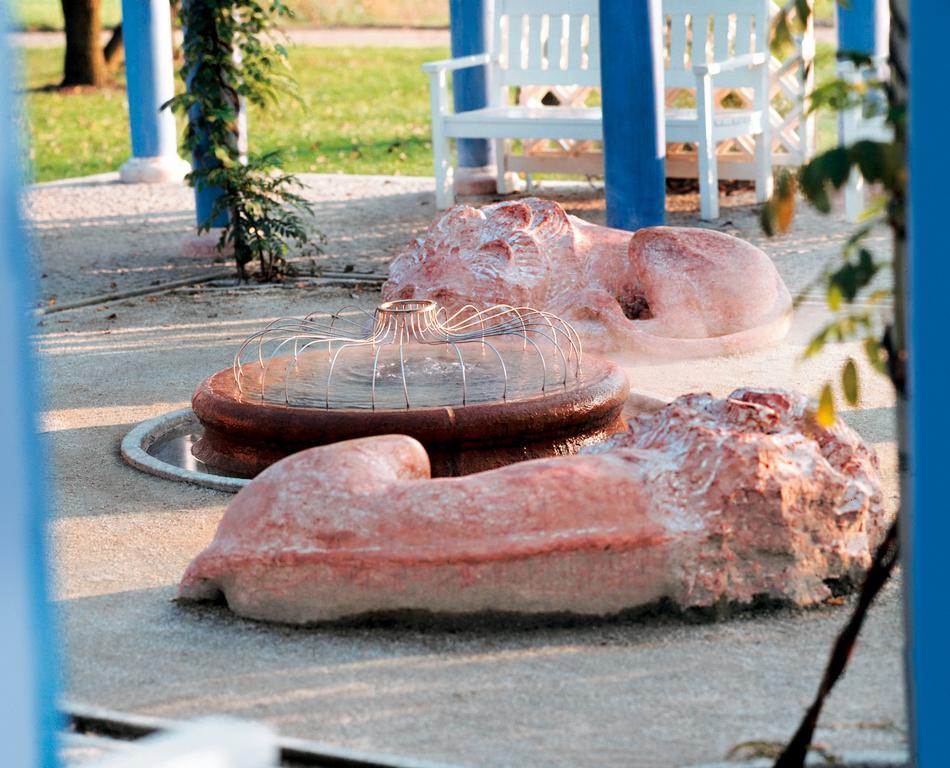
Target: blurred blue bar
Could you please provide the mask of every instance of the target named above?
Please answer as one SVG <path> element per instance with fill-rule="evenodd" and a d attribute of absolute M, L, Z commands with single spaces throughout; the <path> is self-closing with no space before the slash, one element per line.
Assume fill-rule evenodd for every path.
<path fill-rule="evenodd" d="M 22 177 L 19 165 L 21 119 L 15 93 L 18 72 L 8 45 L 8 5 L 0 8 L 2 31 L 0 42 L 0 71 L 9 73 L 0 92 L 0 325 L 5 330 L 0 339 L 0 414 L 0 486 L 4 489 L 0 510 L 0 583 L 3 587 L 3 620 L 0 634 L 0 763 L 6 768 L 28 768 L 57 765 L 55 734 L 59 724 L 55 708 L 57 689 L 56 639 L 48 601 L 46 541 L 47 530 L 44 461 L 37 434 L 37 383 L 28 338 L 32 330 L 31 309 L 33 266 L 18 211 L 18 188 Z"/>
<path fill-rule="evenodd" d="M 132 151 L 134 157 L 156 157 L 177 155 L 177 140 L 174 116 L 167 110 L 161 110 L 161 105 L 174 95 L 170 9 L 169 0 L 122 0 L 122 20 Z"/>
<path fill-rule="evenodd" d="M 601 76 L 607 218 L 608 226 L 630 230 L 663 224 L 665 219 L 665 141 L 661 20 L 661 0 L 600 0 Z"/>
<path fill-rule="evenodd" d="M 482 53 L 489 50 L 489 22 L 486 13 L 490 13 L 490 0 L 449 0 L 451 47 L 451 56 L 458 57 Z M 456 71 L 453 76 L 453 95 L 455 111 L 463 111 L 482 108 L 488 105 L 487 67 L 482 66 Z M 462 139 L 457 141 L 457 166 L 462 167 L 481 167 L 489 165 L 493 162 L 490 142 L 480 139 Z"/>
<path fill-rule="evenodd" d="M 950 180 L 950 154 L 947 150 L 944 93 L 949 72 L 945 35 L 950 26 L 950 2 L 911 2 L 910 7 L 909 108 L 908 287 L 905 306 L 909 325 L 909 417 L 908 451 L 909 489 L 902 501 L 902 548 L 907 616 L 907 652 L 911 742 L 917 768 L 941 768 L 949 763 L 946 728 L 950 683 L 950 657 L 947 652 L 947 618 L 950 614 L 950 593 L 947 586 L 947 547 L 950 540 L 950 506 L 947 499 L 947 438 L 950 428 L 946 394 L 950 371 L 947 336 L 947 290 L 950 285 L 950 251 L 947 244 L 947 185 Z"/>
<path fill-rule="evenodd" d="M 886 56 L 888 49 L 889 12 L 888 0 L 849 0 L 835 4 L 838 42 L 838 50 L 855 52 L 875 56 Z"/>

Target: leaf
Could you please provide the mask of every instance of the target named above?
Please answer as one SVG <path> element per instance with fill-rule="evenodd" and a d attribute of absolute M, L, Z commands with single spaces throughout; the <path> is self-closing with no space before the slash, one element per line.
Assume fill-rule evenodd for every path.
<path fill-rule="evenodd" d="M 816 419 L 819 425 L 827 428 L 833 426 L 835 419 L 835 409 L 833 392 L 830 384 L 826 383 L 821 392 L 818 408 L 816 412 Z"/>
<path fill-rule="evenodd" d="M 793 45 L 793 42 L 786 12 L 783 11 L 778 14 L 773 28 L 772 41 L 770 46 L 772 53 L 778 57 L 782 58 L 786 49 Z"/>
<path fill-rule="evenodd" d="M 866 249 L 862 248 L 859 252 L 859 261 L 858 268 L 860 288 L 866 286 L 873 278 L 879 268 L 872 254 Z"/>
<path fill-rule="evenodd" d="M 867 359 L 872 366 L 878 373 L 887 375 L 887 363 L 886 354 L 878 339 L 870 337 L 864 340 L 864 348 Z"/>
<path fill-rule="evenodd" d="M 883 183 L 886 187 L 893 188 L 899 170 L 903 165 L 903 161 L 893 144 L 868 140 L 856 141 L 848 150 L 851 160 L 859 169 L 863 177 L 870 183 Z"/>
<path fill-rule="evenodd" d="M 832 325 L 828 325 L 815 335 L 810 341 L 803 354 L 803 358 L 807 359 L 814 356 L 823 349 L 827 342 L 827 339 L 832 329 Z"/>
<path fill-rule="evenodd" d="M 807 113 L 812 114 L 823 109 L 839 111 L 855 106 L 861 100 L 854 87 L 847 81 L 840 79 L 835 79 L 815 87 L 808 96 Z"/>
<path fill-rule="evenodd" d="M 847 149 L 839 147 L 824 153 L 820 158 L 825 178 L 836 188 L 842 187 L 849 177 L 851 168 L 851 161 Z"/>
<path fill-rule="evenodd" d="M 842 370 L 842 387 L 845 397 L 849 404 L 853 406 L 858 404 L 859 400 L 859 394 L 858 373 L 856 364 L 853 358 L 849 357 Z"/>
<path fill-rule="evenodd" d="M 840 287 L 835 283 L 831 282 L 828 287 L 826 299 L 829 307 L 832 311 L 837 312 L 840 308 L 842 300 L 842 295 Z"/>
<path fill-rule="evenodd" d="M 843 249 L 843 256 L 848 257 L 853 251 L 870 232 L 873 228 L 875 222 L 870 222 L 863 225 L 856 230 L 848 239 Z"/>
<path fill-rule="evenodd" d="M 838 291 L 843 299 L 849 303 L 853 301 L 857 293 L 858 287 L 857 272 L 854 266 L 846 262 L 843 266 L 829 276 L 829 294 L 832 286 Z"/>
<path fill-rule="evenodd" d="M 800 186 L 803 194 L 812 205 L 822 213 L 829 213 L 831 208 L 826 189 L 826 178 L 821 160 L 821 154 L 802 167 L 799 174 Z"/>

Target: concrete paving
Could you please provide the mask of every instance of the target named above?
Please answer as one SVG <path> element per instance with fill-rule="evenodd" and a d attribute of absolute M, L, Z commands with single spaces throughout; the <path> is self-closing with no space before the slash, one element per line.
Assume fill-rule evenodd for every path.
<path fill-rule="evenodd" d="M 378 298 L 372 289 L 283 287 L 249 289 L 198 288 L 105 303 L 36 318 L 35 344 L 47 388 L 40 428 L 49 449 L 57 599 L 66 647 L 67 695 L 76 702 L 176 719 L 218 712 L 267 721 L 286 735 L 464 765 L 598 765 L 669 766 L 714 762 L 739 742 L 788 738 L 816 687 L 831 642 L 847 616 L 847 606 L 748 614 L 710 624 L 663 615 L 591 625 L 462 627 L 364 626 L 301 630 L 244 622 L 220 608 L 185 608 L 173 602 L 176 583 L 189 560 L 208 543 L 230 496 L 151 477 L 125 466 L 118 454 L 119 440 L 134 423 L 186 404 L 196 383 L 229 363 L 236 341 L 267 318 L 357 303 L 370 308 Z M 104 178 L 33 188 L 25 207 L 35 235 L 44 298 L 64 302 L 210 269 L 212 264 L 188 263 L 177 254 L 193 219 L 190 191 L 180 187 L 127 187 Z M 330 237 L 323 265 L 380 271 L 397 246 L 421 230 L 432 215 L 430 179 L 306 176 L 320 226 Z M 894 749 L 905 745 L 900 586 L 895 582 L 873 608 L 847 676 L 829 702 L 817 738 L 833 750 Z M 789 386 L 813 393 L 847 355 L 860 356 L 855 345 L 837 345 L 808 365 L 797 362 L 804 344 L 825 315 L 818 302 L 805 302 L 785 345 L 744 356 L 630 369 L 633 386 L 669 397 L 698 388 L 719 393 L 747 384 Z M 793 289 L 803 287 L 847 236 L 844 222 L 807 214 L 789 236 L 764 245 Z M 888 506 L 897 508 L 894 399 L 886 383 L 865 371 L 862 407 L 845 415 L 880 452 Z M 729 197 L 720 226 L 763 244 L 747 195 Z M 550 187 L 578 214 L 602 221 L 604 200 L 597 189 Z M 670 222 L 695 223 L 695 195 L 670 198 Z M 887 249 L 887 237 L 880 234 L 874 247 Z"/>
<path fill-rule="evenodd" d="M 182 255 L 182 242 L 195 228 L 193 192 L 185 185 L 123 185 L 115 172 L 96 176 L 34 185 L 26 195 L 25 207 L 36 238 L 40 304 L 48 305 L 217 272 L 228 265 L 213 253 L 201 261 Z M 395 251 L 426 228 L 435 214 L 431 177 L 360 176 L 336 174 L 298 174 L 315 209 L 314 225 L 328 237 L 322 254 L 312 263 L 307 255 L 299 255 L 298 268 L 305 274 L 312 268 L 384 273 Z M 709 226 L 745 238 L 768 251 L 793 293 L 802 290 L 839 251 L 848 227 L 840 215 L 824 217 L 801 205 L 791 234 L 770 240 L 761 231 L 751 191 L 723 196 L 723 217 L 716 222 L 697 222 L 698 194 L 671 195 L 668 199 L 668 224 Z M 571 213 L 599 224 L 605 223 L 603 185 L 548 181 L 537 186 L 536 195 L 557 197 Z M 869 241 L 873 250 L 883 253 L 890 247 L 887 232 L 874 232 Z M 495 198 L 484 198 L 471 202 L 488 202 Z"/>

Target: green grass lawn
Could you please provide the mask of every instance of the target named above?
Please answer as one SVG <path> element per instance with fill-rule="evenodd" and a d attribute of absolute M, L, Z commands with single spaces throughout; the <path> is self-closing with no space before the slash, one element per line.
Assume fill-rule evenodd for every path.
<path fill-rule="evenodd" d="M 265 115 L 253 109 L 249 116 L 249 141 L 252 151 L 286 148 L 287 169 L 305 172 L 423 175 L 432 174 L 427 81 L 419 69 L 422 62 L 447 56 L 446 49 L 328 48 L 293 48 L 290 58 L 300 86 L 302 104 L 288 98 Z M 35 90 L 60 79 L 62 51 L 54 49 L 30 49 L 25 52 L 26 92 L 30 157 L 35 182 L 116 170 L 130 154 L 126 101 L 121 81 L 115 88 L 100 91 L 71 93 Z M 835 117 L 829 116 L 819 120 L 819 147 L 827 147 L 835 142 Z M 819 82 L 833 70 L 833 55 L 829 47 L 820 45 L 816 71 Z"/>
<path fill-rule="evenodd" d="M 296 16 L 294 23 L 303 26 L 398 26 L 443 27 L 448 26 L 448 4 L 446 0 L 289 0 L 288 4 L 294 9 Z M 13 6 L 15 20 L 21 28 L 35 30 L 62 30 L 63 18 L 60 0 L 14 0 Z M 121 20 L 121 0 L 102 0 L 101 15 L 103 25 L 110 28 Z"/>
<path fill-rule="evenodd" d="M 68 93 L 60 91 L 28 91 L 24 97 L 28 122 L 27 128 L 30 163 L 35 181 L 43 181 L 115 170 L 130 154 L 125 88 L 113 88 L 89 93 Z M 27 88 L 34 89 L 61 81 L 63 51 L 59 49 L 28 49 L 22 61 Z"/>
<path fill-rule="evenodd" d="M 288 168 L 297 171 L 419 175 L 431 174 L 431 148 L 429 142 L 429 107 L 427 82 L 419 67 L 423 62 L 448 56 L 446 49 L 300 48 L 292 49 L 291 62 L 300 87 L 301 103 L 288 98 L 266 115 L 252 109 L 249 115 L 249 143 L 252 151 L 285 147 Z M 125 93 L 121 87 L 97 92 L 71 93 L 32 90 L 25 95 L 29 125 L 30 158 L 36 182 L 114 170 L 130 155 Z M 28 88 L 33 89 L 59 81 L 62 51 L 54 49 L 28 49 L 24 61 Z"/>

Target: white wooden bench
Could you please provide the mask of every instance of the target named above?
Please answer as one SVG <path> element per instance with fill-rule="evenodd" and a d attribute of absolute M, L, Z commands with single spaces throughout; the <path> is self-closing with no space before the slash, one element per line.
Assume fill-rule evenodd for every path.
<path fill-rule="evenodd" d="M 544 171 L 595 174 L 602 171 L 602 154 L 591 150 L 602 138 L 600 107 L 584 103 L 601 83 L 597 0 L 495 0 L 490 53 L 423 65 L 430 78 L 437 205 L 448 208 L 453 202 L 449 139 L 482 138 L 495 141 L 499 193 L 511 192 L 514 172 Z M 799 106 L 792 115 L 779 114 L 768 102 L 777 90 L 788 89 L 789 67 L 783 64 L 778 71 L 768 54 L 769 0 L 665 0 L 663 7 L 666 53 L 665 84 L 671 103 L 666 114 L 667 142 L 678 154 L 668 159 L 667 175 L 683 175 L 682 148 L 698 150 L 702 218 L 718 217 L 717 169 L 720 163 L 731 171 L 725 178 L 754 178 L 760 200 L 768 195 L 771 183 L 772 131 L 777 126 L 779 141 L 786 145 L 797 138 L 789 124 L 803 113 Z M 448 97 L 448 73 L 476 65 L 489 65 L 490 106 L 468 112 L 452 113 Z M 749 149 L 752 163 L 730 163 L 736 154 L 716 156 L 716 148 L 729 149 L 730 144 Z M 742 108 L 732 110 L 722 103 L 729 94 L 737 95 Z M 550 93 L 562 106 L 544 106 L 541 96 Z M 521 140 L 522 153 L 512 153 L 512 140 Z M 516 104 L 509 91 L 519 89 Z M 693 46 L 701 38 L 706 45 Z M 544 150 L 553 143 L 555 152 Z"/>
<path fill-rule="evenodd" d="M 451 173 L 449 139 L 480 138 L 494 140 L 498 165 L 498 192 L 512 191 L 504 162 L 507 141 L 518 139 L 569 139 L 599 141 L 602 137 L 600 108 L 568 107 L 553 109 L 511 103 L 510 89 L 531 85 L 596 87 L 600 85 L 599 60 L 598 0 L 494 0 L 490 53 L 427 63 L 422 68 L 429 74 L 432 118 L 432 138 L 436 184 L 436 203 L 440 209 L 454 204 Z M 486 108 L 458 113 L 450 112 L 447 75 L 450 71 L 487 64 L 489 68 L 489 104 Z"/>

